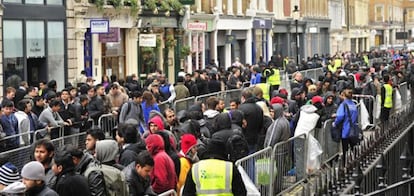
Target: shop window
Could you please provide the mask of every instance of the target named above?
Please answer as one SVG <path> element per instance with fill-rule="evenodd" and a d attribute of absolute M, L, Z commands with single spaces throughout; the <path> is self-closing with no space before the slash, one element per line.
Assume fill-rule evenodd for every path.
<path fill-rule="evenodd" d="M 65 71 L 64 56 L 65 52 L 64 41 L 64 22 L 60 21 L 61 22 L 55 21 L 57 22 L 47 22 L 47 29 L 48 29 L 47 33 L 48 45 L 47 44 L 48 50 L 47 60 L 48 68 L 48 78 L 57 80 L 57 85 L 60 89 L 64 87 L 65 77 Z"/>
<path fill-rule="evenodd" d="M 28 4 L 44 4 L 44 0 L 25 0 L 25 3 Z"/>
<path fill-rule="evenodd" d="M 47 5 L 63 5 L 63 0 L 47 0 Z"/>
<path fill-rule="evenodd" d="M 3 3 L 20 3 L 21 5 L 22 1 L 23 0 L 3 0 Z"/>
<path fill-rule="evenodd" d="M 110 28 L 110 33 L 106 34 L 108 35 L 101 34 L 99 39 L 102 44 L 102 76 L 104 75 L 108 76 L 115 75 L 119 79 L 124 79 L 126 75 L 125 54 L 125 42 L 124 29 L 114 28 Z M 113 39 L 116 38 L 116 40 Z"/>
<path fill-rule="evenodd" d="M 15 88 L 19 86 L 20 81 L 22 81 L 24 77 L 24 69 L 23 46 L 23 32 L 22 21 L 13 21 L 5 20 L 3 23 L 4 59 L 4 71 L 5 87 L 11 86 Z"/>

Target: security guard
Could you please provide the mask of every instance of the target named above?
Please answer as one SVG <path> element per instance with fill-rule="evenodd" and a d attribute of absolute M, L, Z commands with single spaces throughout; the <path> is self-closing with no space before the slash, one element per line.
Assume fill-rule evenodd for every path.
<path fill-rule="evenodd" d="M 276 90 L 277 91 L 281 83 L 280 74 L 280 70 L 275 67 L 271 67 L 273 68 L 267 68 L 263 70 L 262 76 L 266 78 L 268 78 L 267 79 L 266 83 L 270 85 L 270 94 L 274 91 Z"/>
<path fill-rule="evenodd" d="M 210 195 L 219 196 L 230 196 L 237 195 L 244 196 L 247 194 L 245 186 L 238 170 L 232 162 L 226 160 L 225 147 L 224 141 L 220 138 L 212 138 L 208 146 L 209 158 L 198 162 L 193 165 L 191 170 L 188 172 L 182 195 L 185 196 L 206 196 Z"/>
<path fill-rule="evenodd" d="M 381 115 L 380 113 L 381 122 L 383 122 L 383 123 L 387 122 L 389 118 L 390 112 L 393 106 L 393 88 L 390 81 L 390 76 L 388 75 L 384 75 L 383 79 L 384 83 L 383 87 L 381 89 Z"/>

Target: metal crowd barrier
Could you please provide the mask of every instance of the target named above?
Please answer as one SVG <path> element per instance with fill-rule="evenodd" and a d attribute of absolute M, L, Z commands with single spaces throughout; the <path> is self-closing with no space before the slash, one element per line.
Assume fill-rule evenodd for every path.
<path fill-rule="evenodd" d="M 158 106 L 160 110 L 160 111 L 164 111 L 166 109 L 171 107 L 171 103 L 167 102 L 169 101 L 163 101 L 165 102 L 160 102 L 162 103 L 158 104 Z"/>
<path fill-rule="evenodd" d="M 198 96 L 195 98 L 195 102 L 199 102 L 200 101 L 204 103 L 205 103 L 208 98 L 213 96 L 217 97 L 221 97 L 220 94 L 221 96 L 221 92 L 214 92 L 216 93 L 211 93 Z"/>
<path fill-rule="evenodd" d="M 192 105 L 195 103 L 195 98 L 193 95 L 192 97 L 184 98 L 185 99 L 176 100 L 173 105 L 174 111 L 177 112 L 184 110 L 186 110 Z"/>
<path fill-rule="evenodd" d="M 6 136 L 0 139 L 0 152 L 3 152 L 8 150 L 9 149 L 25 146 L 27 146 L 31 144 L 30 140 L 32 136 L 30 136 L 34 133 L 28 132 L 26 133 L 21 133 L 9 136 Z M 13 143 L 15 144 L 12 144 Z"/>
<path fill-rule="evenodd" d="M 177 192 L 175 190 L 171 189 L 172 190 L 169 190 L 165 192 L 158 195 L 159 196 L 177 196 Z"/>
<path fill-rule="evenodd" d="M 107 137 L 113 137 L 113 135 L 112 131 L 114 127 L 118 125 L 118 121 L 116 118 L 116 116 L 110 113 L 106 114 L 105 114 L 99 117 L 98 122 L 98 127 L 104 132 Z"/>
<path fill-rule="evenodd" d="M 270 185 L 272 182 L 272 176 L 271 174 L 273 170 L 272 163 L 274 163 L 271 155 L 272 151 L 272 147 L 268 147 L 261 150 L 240 159 L 236 161 L 235 166 L 241 166 L 259 190 L 262 195 L 269 195 L 270 191 Z"/>
<path fill-rule="evenodd" d="M 364 115 L 368 115 L 369 119 L 369 126 L 375 127 L 377 125 L 377 121 L 376 117 L 377 113 L 377 104 L 376 97 L 370 95 L 366 95 L 354 94 L 353 97 L 357 104 L 360 104 L 361 99 L 362 100 L 368 112 L 368 114 L 363 113 L 363 112 L 361 109 L 361 107 L 358 107 L 359 113 L 358 117 L 359 117 L 358 121 L 361 126 L 361 116 Z"/>
<path fill-rule="evenodd" d="M 231 89 L 233 90 L 228 90 L 223 92 L 222 97 L 223 98 L 225 103 L 225 107 L 229 107 L 230 105 L 231 100 L 235 99 L 237 99 L 235 98 L 240 99 L 241 95 L 243 89 Z"/>

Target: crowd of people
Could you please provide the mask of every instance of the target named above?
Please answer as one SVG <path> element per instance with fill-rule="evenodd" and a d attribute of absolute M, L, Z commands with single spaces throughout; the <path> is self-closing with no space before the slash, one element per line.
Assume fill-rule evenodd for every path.
<path fill-rule="evenodd" d="M 358 109 L 353 100 L 353 94 L 378 96 L 381 103 L 381 123 L 386 123 L 393 105 L 393 92 L 402 82 L 414 83 L 414 70 L 411 66 L 412 53 L 398 51 L 394 53 L 374 52 L 357 54 L 345 53 L 329 57 L 314 57 L 309 60 L 323 67 L 326 72 L 317 78 L 304 78 L 300 71 L 293 72 L 290 87 L 281 87 L 280 70 L 290 69 L 288 63 L 279 56 L 272 57 L 268 64 L 260 63 L 252 66 L 234 63 L 227 71 L 212 65 L 204 70 L 198 70 L 191 74 L 180 72 L 175 83 L 171 84 L 161 72 L 150 74 L 142 84 L 135 74 L 126 77 L 126 81 L 104 76 L 98 85 L 94 79 L 81 74 L 73 83 L 58 91 L 56 81 L 42 82 L 35 88 L 24 81 L 17 87 L 8 87 L 1 103 L 1 128 L 0 153 L 23 146 L 33 145 L 31 161 L 20 170 L 12 164 L 7 156 L 0 157 L 0 191 L 18 190 L 29 195 L 156 195 L 173 189 L 182 195 L 231 193 L 235 195 L 246 195 L 246 190 L 240 173 L 233 163 L 243 157 L 303 133 L 307 133 L 314 128 L 321 128 L 325 120 L 333 120 L 333 126 L 339 128 L 344 151 L 359 142 L 349 138 L 350 126 L 357 123 Z M 171 108 L 160 110 L 158 104 L 210 93 L 243 88 L 241 94 L 232 94 L 227 108 L 224 98 L 212 96 L 178 112 Z M 50 141 L 63 135 L 67 136 L 82 132 L 86 133 L 85 148 L 81 150 L 76 144 L 57 147 Z M 111 137 L 95 126 L 102 114 L 112 114 L 118 125 L 110 133 Z M 391 56 L 392 61 L 385 60 L 368 65 L 369 58 Z M 46 130 L 35 135 L 40 128 Z M 249 87 L 244 86 L 245 81 L 250 83 Z M 367 101 L 366 106 L 374 104 Z M 296 165 L 287 165 L 292 169 Z"/>

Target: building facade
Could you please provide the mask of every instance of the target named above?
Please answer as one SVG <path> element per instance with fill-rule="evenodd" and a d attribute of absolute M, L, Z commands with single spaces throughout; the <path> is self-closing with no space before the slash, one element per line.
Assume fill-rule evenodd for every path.
<path fill-rule="evenodd" d="M 4 5 L 2 19 L 2 64 L 1 79 L 3 88 L 10 86 L 18 88 L 20 81 L 28 81 L 30 85 L 36 86 L 41 81 L 56 80 L 58 87 L 63 88 L 67 77 L 66 44 L 66 9 L 63 0 L 3 0 Z"/>

